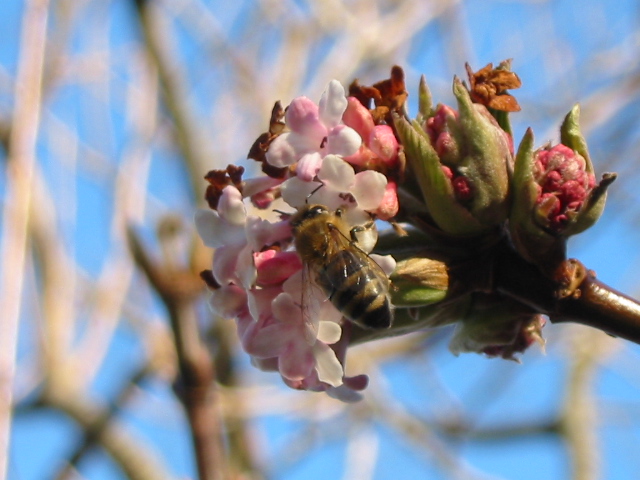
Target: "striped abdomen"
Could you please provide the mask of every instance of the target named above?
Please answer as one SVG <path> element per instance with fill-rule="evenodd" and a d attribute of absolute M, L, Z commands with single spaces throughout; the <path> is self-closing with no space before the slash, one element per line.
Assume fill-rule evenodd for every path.
<path fill-rule="evenodd" d="M 317 282 L 329 297 L 333 305 L 348 319 L 360 325 L 371 328 L 387 328 L 392 324 L 393 313 L 388 293 L 389 287 L 389 280 L 382 270 L 363 252 L 357 248 L 340 250 L 330 256 L 325 264 L 317 270 L 318 274 Z"/>

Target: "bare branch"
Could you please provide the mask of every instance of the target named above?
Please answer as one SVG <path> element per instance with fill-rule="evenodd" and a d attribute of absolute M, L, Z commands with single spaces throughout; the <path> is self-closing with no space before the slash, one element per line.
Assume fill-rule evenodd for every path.
<path fill-rule="evenodd" d="M 12 392 L 14 381 L 16 346 L 23 288 L 30 205 L 32 200 L 32 179 L 35 160 L 35 151 L 40 117 L 42 81 L 48 17 L 48 0 L 32 0 L 27 2 L 22 24 L 21 51 L 16 82 L 15 103 L 9 143 L 7 200 L 4 206 L 2 230 L 3 238 L 0 254 L 0 303 L 3 317 L 0 323 L 0 479 L 6 479 L 12 404 Z"/>
<path fill-rule="evenodd" d="M 202 291 L 203 285 L 199 277 L 188 271 L 176 271 L 170 268 L 157 265 L 146 253 L 134 232 L 129 231 L 129 242 L 133 257 L 163 301 L 168 311 L 175 342 L 180 374 L 178 389 L 188 417 L 191 430 L 200 480 L 221 480 L 226 478 L 227 469 L 223 446 L 221 428 L 215 390 L 213 360 L 200 339 L 194 303 Z"/>

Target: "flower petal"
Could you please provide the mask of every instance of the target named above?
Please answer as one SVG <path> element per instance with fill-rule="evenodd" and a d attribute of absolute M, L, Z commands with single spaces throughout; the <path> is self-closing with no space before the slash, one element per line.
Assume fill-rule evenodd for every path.
<path fill-rule="evenodd" d="M 236 187 L 229 185 L 222 190 L 222 194 L 219 200 L 217 210 L 221 217 L 230 224 L 236 226 L 244 226 L 247 216 L 245 207 L 242 199 L 242 195 Z"/>
<path fill-rule="evenodd" d="M 288 293 L 283 292 L 276 297 L 272 302 L 271 306 L 274 316 L 282 323 L 291 325 L 292 328 L 297 328 L 301 333 L 302 319 L 302 314 L 300 306 L 295 302 L 292 296 Z"/>
<path fill-rule="evenodd" d="M 291 228 L 288 221 L 283 221 L 272 223 L 257 216 L 249 215 L 245 227 L 245 231 L 247 240 L 253 251 L 261 251 L 265 246 L 269 246 L 277 242 L 291 237 Z"/>
<path fill-rule="evenodd" d="M 243 195 L 245 198 L 250 197 L 262 192 L 267 191 L 273 188 L 282 183 L 283 179 L 278 178 L 274 178 L 267 176 L 257 177 L 248 179 L 244 181 L 243 190 Z"/>
<path fill-rule="evenodd" d="M 331 129 L 327 137 L 326 149 L 328 153 L 347 157 L 355 154 L 359 149 L 362 144 L 362 139 L 358 133 L 353 129 L 345 125 L 339 125 L 332 129 Z"/>
<path fill-rule="evenodd" d="M 292 165 L 297 161 L 298 157 L 297 153 L 293 145 L 289 142 L 289 138 L 292 134 L 291 132 L 287 132 L 280 135 L 269 145 L 269 149 L 266 153 L 266 159 L 269 164 L 275 167 L 280 168 L 286 167 Z"/>
<path fill-rule="evenodd" d="M 341 192 L 349 192 L 354 184 L 356 176 L 353 167 L 336 155 L 328 155 L 324 158 L 322 166 L 318 173 L 318 179 L 322 181 L 325 187 Z"/>
<path fill-rule="evenodd" d="M 373 211 L 377 209 L 384 197 L 387 183 L 387 179 L 382 173 L 370 170 L 358 173 L 355 177 L 355 181 L 351 193 L 358 203 L 358 207 L 368 211 Z"/>
<path fill-rule="evenodd" d="M 302 137 L 303 143 L 307 143 L 319 148 L 323 138 L 327 135 L 327 128 L 324 124 L 319 115 L 319 108 L 315 103 L 305 96 L 295 98 L 287 108 L 285 116 L 285 121 L 288 127 L 296 134 Z"/>
<path fill-rule="evenodd" d="M 312 192 L 322 185 L 317 182 L 306 182 L 296 176 L 287 180 L 282 184 L 281 191 L 282 197 L 285 202 L 291 206 L 296 208 L 301 207 L 307 203 L 307 200 Z"/>
<path fill-rule="evenodd" d="M 236 269 L 240 253 L 245 246 L 242 244 L 233 244 L 231 245 L 223 246 L 216 249 L 214 253 L 212 270 L 215 280 L 221 285 L 226 285 L 233 282 L 237 282 L 237 274 Z"/>
<path fill-rule="evenodd" d="M 399 146 L 398 142 L 390 126 L 386 125 L 379 125 L 374 127 L 368 144 L 372 151 L 381 159 L 386 162 L 390 162 L 396 159 L 397 157 Z"/>
<path fill-rule="evenodd" d="M 234 318 L 241 314 L 242 312 L 247 310 L 247 294 L 245 290 L 233 284 L 227 284 L 213 291 L 208 302 L 211 309 L 217 314 L 225 318 Z"/>
<path fill-rule="evenodd" d="M 291 380 L 301 380 L 305 378 L 312 372 L 316 362 L 313 352 L 304 341 L 302 342 L 290 342 L 285 350 L 279 357 L 279 370 L 282 376 Z"/>
<path fill-rule="evenodd" d="M 388 220 L 396 215 L 399 209 L 399 204 L 397 192 L 397 185 L 395 181 L 388 181 L 383 198 L 375 212 L 377 217 L 382 220 Z"/>
<path fill-rule="evenodd" d="M 249 289 L 254 286 L 257 278 L 257 271 L 255 266 L 252 249 L 247 246 L 240 251 L 236 267 L 236 273 L 240 283 L 245 289 Z"/>
<path fill-rule="evenodd" d="M 343 115 L 343 120 L 346 125 L 354 129 L 364 140 L 369 138 L 375 126 L 371 112 L 358 100 L 354 97 L 347 97 L 348 105 Z"/>
<path fill-rule="evenodd" d="M 344 112 L 347 107 L 347 101 L 344 88 L 337 80 L 331 80 L 322 95 L 319 104 L 319 117 L 327 128 L 332 128 L 340 124 Z"/>
<path fill-rule="evenodd" d="M 326 344 L 331 344 L 336 343 L 340 339 L 342 332 L 340 325 L 334 322 L 328 321 L 320 321 L 319 323 L 317 337 L 318 340 Z"/>
<path fill-rule="evenodd" d="M 296 166 L 296 175 L 303 180 L 307 182 L 312 181 L 318 172 L 322 164 L 322 156 L 317 152 L 313 152 L 304 155 L 301 157 Z"/>
<path fill-rule="evenodd" d="M 370 254 L 371 259 L 377 263 L 388 277 L 391 275 L 395 269 L 397 263 L 393 256 L 389 255 Z"/>
<path fill-rule="evenodd" d="M 241 339 L 242 346 L 245 351 L 253 357 L 262 359 L 275 357 L 279 355 L 286 349 L 288 338 L 285 325 L 280 324 L 272 324 L 267 326 L 263 326 L 258 323 L 253 323 L 245 332 Z"/>
<path fill-rule="evenodd" d="M 317 342 L 313 347 L 313 356 L 315 357 L 316 365 L 316 370 L 320 381 L 325 382 L 334 387 L 342 385 L 343 381 L 342 379 L 344 374 L 342 366 L 338 360 L 334 351 L 324 343 L 320 342 Z"/>
<path fill-rule="evenodd" d="M 262 252 L 258 252 L 254 254 L 254 259 L 257 271 L 257 283 L 260 285 L 272 285 L 281 284 L 293 274 L 302 268 L 302 264 L 300 258 L 296 252 L 290 251 L 278 251 L 273 249 L 269 249 Z"/>
<path fill-rule="evenodd" d="M 230 225 L 225 220 L 221 218 L 219 212 L 208 209 L 197 209 L 194 215 L 194 221 L 199 235 L 207 247 L 216 248 L 228 245 L 242 243 L 244 242 L 244 228 L 237 226 Z"/>

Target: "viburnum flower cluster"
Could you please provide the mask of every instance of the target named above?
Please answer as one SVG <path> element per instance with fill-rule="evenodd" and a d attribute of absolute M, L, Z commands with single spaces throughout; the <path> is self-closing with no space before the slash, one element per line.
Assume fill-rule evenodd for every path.
<path fill-rule="evenodd" d="M 506 295 L 492 274 L 482 275 L 479 270 L 498 271 L 491 263 L 508 251 L 546 279 L 566 260 L 566 238 L 591 226 L 602 212 L 606 188 L 616 176 L 607 174 L 597 185 L 584 140 L 579 132 L 577 107 L 566 118 L 561 129 L 561 144 L 533 150 L 533 134 L 528 130 L 516 154 L 507 113 L 521 110 L 519 104 L 506 90 L 520 87 L 520 81 L 506 61 L 495 68 L 490 64 L 474 74 L 468 64 L 469 86 L 456 78 L 452 87 L 458 106 L 433 105 L 424 77 L 419 85 L 419 114 L 411 121 L 407 113 L 404 73 L 400 67 L 393 67 L 390 78 L 366 87 L 354 80 L 347 92 L 337 80 L 331 80 L 317 104 L 304 96 L 296 98 L 285 109 L 277 102 L 272 111 L 269 128 L 252 146 L 248 157 L 260 162 L 264 176 L 243 180 L 244 168 L 232 166 L 209 172 L 206 199 L 210 208 L 197 211 L 194 223 L 205 244 L 215 249 L 212 268 L 202 275 L 212 291 L 209 305 L 220 317 L 235 318 L 242 346 L 259 369 L 278 371 L 287 385 L 297 389 L 322 391 L 346 401 L 357 401 L 368 380 L 365 375 L 345 376 L 344 366 L 347 347 L 352 343 L 427 327 L 457 324 L 450 348 L 455 354 L 470 351 L 511 359 L 535 342 L 541 343 L 546 310 Z M 344 237 L 351 248 L 361 249 L 391 281 L 390 295 L 395 306 L 395 320 L 389 331 L 374 331 L 349 323 L 315 283 L 314 273 L 297 252 L 290 217 L 309 203 L 336 212 L 359 235 Z M 375 218 L 392 226 L 380 240 L 372 222 Z M 270 221 L 276 199 L 279 218 Z M 375 250 L 396 254 L 381 256 Z"/>
<path fill-rule="evenodd" d="M 199 233 L 207 246 L 216 248 L 212 270 L 212 279 L 216 285 L 209 304 L 220 316 L 236 318 L 242 346 L 259 368 L 279 371 L 286 383 L 294 388 L 323 391 L 347 401 L 357 399 L 356 392 L 366 387 L 367 376 L 344 377 L 343 364 L 348 342 L 348 329 L 343 323 L 341 314 L 318 288 L 305 288 L 313 279 L 302 279 L 308 275 L 292 243 L 292 233 L 286 214 L 276 223 L 248 213 L 243 199 L 249 197 L 259 209 L 269 208 L 271 199 L 280 197 L 292 213 L 308 202 L 320 204 L 332 210 L 343 208 L 345 217 L 354 226 L 370 221 L 372 215 L 390 219 L 398 210 L 397 192 L 382 172 L 361 166 L 376 166 L 388 173 L 397 162 L 398 142 L 388 126 L 375 126 L 368 110 L 350 103 L 341 84 L 334 80 L 329 83 L 318 104 L 305 97 L 298 97 L 291 102 L 284 116 L 286 130 L 271 141 L 262 161 L 278 170 L 278 178 L 232 183 L 233 173 L 208 175 L 213 184 L 207 198 L 216 208 L 197 211 L 195 220 Z M 394 270 L 395 262 L 392 257 L 375 257 L 388 274 Z M 368 245 L 360 244 L 359 248 L 370 251 L 375 244 L 376 238 L 369 238 Z"/>

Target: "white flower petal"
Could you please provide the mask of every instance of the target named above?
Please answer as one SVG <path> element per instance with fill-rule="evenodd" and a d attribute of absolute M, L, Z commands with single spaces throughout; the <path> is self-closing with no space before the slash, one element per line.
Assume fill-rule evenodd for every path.
<path fill-rule="evenodd" d="M 344 374 L 342 366 L 338 360 L 334 351 L 322 342 L 316 342 L 313 348 L 313 352 L 316 362 L 316 372 L 317 370 L 319 380 L 335 387 L 342 385 L 343 381 L 342 379 Z"/>
<path fill-rule="evenodd" d="M 243 187 L 243 195 L 245 198 L 250 197 L 258 193 L 266 191 L 282 183 L 282 179 L 272 178 L 268 176 L 263 176 L 245 180 Z"/>
<path fill-rule="evenodd" d="M 296 162 L 298 158 L 296 150 L 288 140 L 292 134 L 291 132 L 287 132 L 280 135 L 269 145 L 269 149 L 266 153 L 266 160 L 271 165 L 278 168 L 282 168 L 291 165 Z"/>
<path fill-rule="evenodd" d="M 370 256 L 372 260 L 376 262 L 381 268 L 387 276 L 390 276 L 396 268 L 396 260 L 390 255 L 385 255 L 371 254 Z"/>
<path fill-rule="evenodd" d="M 281 293 L 273 300 L 271 305 L 274 316 L 284 322 L 295 324 L 295 319 L 301 319 L 301 311 L 299 305 L 297 305 L 293 298 L 289 293 L 284 292 Z"/>
<path fill-rule="evenodd" d="M 339 400 L 346 403 L 357 403 L 363 399 L 363 395 L 356 391 L 343 384 L 338 387 L 331 387 L 326 390 L 326 394 L 332 398 Z"/>
<path fill-rule="evenodd" d="M 320 321 L 318 329 L 317 338 L 320 341 L 326 344 L 333 344 L 337 342 L 340 338 L 342 334 L 342 330 L 339 324 L 329 321 Z"/>
<path fill-rule="evenodd" d="M 199 235 L 207 246 L 211 248 L 216 248 L 227 245 L 240 243 L 244 243 L 245 239 L 244 234 L 244 227 L 240 225 L 229 224 L 229 222 L 221 216 L 219 212 L 208 209 L 198 209 L 194 215 L 194 222 Z"/>
<path fill-rule="evenodd" d="M 354 184 L 356 175 L 352 166 L 336 155 L 327 155 L 324 159 L 321 167 L 318 173 L 318 179 L 322 181 L 327 188 L 341 192 L 349 192 Z"/>
<path fill-rule="evenodd" d="M 236 267 L 236 273 L 241 285 L 246 289 L 251 288 L 255 283 L 257 275 L 252 249 L 248 246 L 247 246 L 241 250 L 238 256 Z"/>
<path fill-rule="evenodd" d="M 245 290 L 233 284 L 229 284 L 221 287 L 213 291 L 209 300 L 209 305 L 212 310 L 213 311 L 224 318 L 233 318 L 239 315 L 241 311 L 247 308 L 247 294 Z"/>
<path fill-rule="evenodd" d="M 292 177 L 284 182 L 282 185 L 281 190 L 282 197 L 285 202 L 291 206 L 297 208 L 306 204 L 311 193 L 318 188 L 321 184 L 317 182 L 306 182 L 297 177 Z"/>
<path fill-rule="evenodd" d="M 237 270 L 238 259 L 241 251 L 245 248 L 243 244 L 232 244 L 217 248 L 214 254 L 212 270 L 215 280 L 221 285 L 226 285 L 230 283 L 238 281 Z"/>
<path fill-rule="evenodd" d="M 318 172 L 322 164 L 322 156 L 317 152 L 313 152 L 304 155 L 301 157 L 296 166 L 296 175 L 301 179 L 306 182 L 312 181 Z"/>
<path fill-rule="evenodd" d="M 288 221 L 281 221 L 273 223 L 265 219 L 250 214 L 245 225 L 245 232 L 247 240 L 253 251 L 260 251 L 265 246 L 271 245 L 276 242 L 291 237 L 291 228 Z"/>
<path fill-rule="evenodd" d="M 299 342 L 291 341 L 285 350 L 278 358 L 278 366 L 281 375 L 290 380 L 302 380 L 311 374 L 315 365 L 315 359 L 312 350 L 303 342 Z"/>
<path fill-rule="evenodd" d="M 339 155 L 345 157 L 351 156 L 357 152 L 362 144 L 362 140 L 359 134 L 353 129 L 345 125 L 339 125 L 331 130 L 328 135 L 326 148 L 328 153 Z"/>
<path fill-rule="evenodd" d="M 321 120 L 327 128 L 332 128 L 338 125 L 342 120 L 342 116 L 347 107 L 348 102 L 345 93 L 344 87 L 336 80 L 331 80 L 322 95 L 319 104 L 319 115 Z"/>
<path fill-rule="evenodd" d="M 364 210 L 371 211 L 376 210 L 384 197 L 387 183 L 387 178 L 381 173 L 372 170 L 369 170 L 358 173 L 355 177 L 355 181 L 351 193 L 358 203 L 358 207 Z"/>
<path fill-rule="evenodd" d="M 242 195 L 236 187 L 229 185 L 222 190 L 222 194 L 219 200 L 217 210 L 221 218 L 222 218 L 233 226 L 244 226 L 246 219 L 246 210 L 242 199 Z"/>

